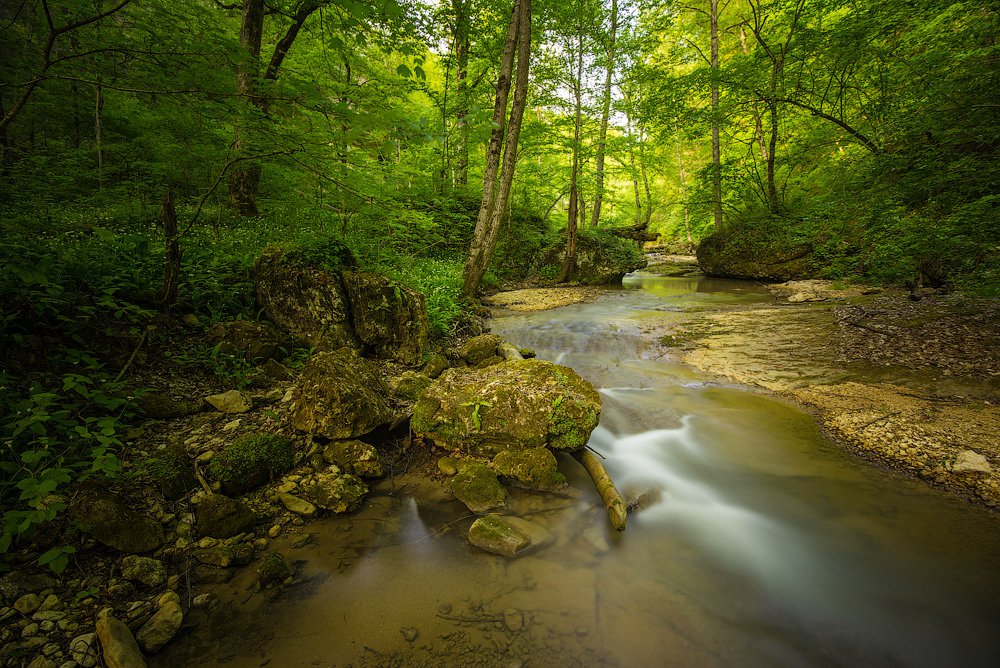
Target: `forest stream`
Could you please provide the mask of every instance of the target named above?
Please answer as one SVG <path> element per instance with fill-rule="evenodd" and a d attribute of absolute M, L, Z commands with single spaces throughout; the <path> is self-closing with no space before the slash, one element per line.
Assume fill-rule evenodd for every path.
<path fill-rule="evenodd" d="M 814 417 L 780 397 L 721 378 L 725 375 L 795 388 L 836 379 L 864 381 L 866 370 L 841 371 L 829 359 L 823 310 L 792 310 L 759 352 L 705 357 L 711 345 L 679 353 L 669 345 L 676 333 L 716 327 L 716 339 L 727 335 L 718 318 L 759 319 L 753 309 L 774 300 L 768 290 L 749 282 L 633 274 L 618 288 L 600 289 L 589 301 L 546 311 L 497 313 L 492 330 L 516 345 L 534 349 L 539 357 L 572 367 L 600 390 L 605 407 L 591 442 L 627 498 L 643 498 L 625 533 L 614 533 L 588 477 L 571 457 L 561 456 L 560 467 L 578 493 L 563 497 L 514 492 L 509 510 L 543 524 L 552 533 L 552 544 L 513 561 L 480 551 L 464 539 L 472 517 L 436 483 L 411 472 L 380 483 L 359 512 L 314 522 L 303 535 L 281 536 L 282 551 L 299 566 L 297 582 L 277 595 L 256 594 L 248 572 L 216 590 L 219 602 L 212 610 L 191 610 L 194 631 L 151 659 L 151 665 L 312 666 L 993 666 L 1000 652 L 1000 532 L 993 512 L 858 458 L 825 436 Z M 769 354 L 795 358 L 782 375 L 754 362 Z"/>

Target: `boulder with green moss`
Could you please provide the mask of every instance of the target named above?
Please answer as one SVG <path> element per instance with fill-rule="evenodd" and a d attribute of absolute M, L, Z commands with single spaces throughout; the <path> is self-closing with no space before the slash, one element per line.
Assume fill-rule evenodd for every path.
<path fill-rule="evenodd" d="M 146 468 L 150 476 L 167 500 L 177 500 L 183 497 L 192 489 L 199 485 L 193 471 L 191 461 L 184 446 L 180 444 L 172 444 L 147 462 Z"/>
<path fill-rule="evenodd" d="M 499 356 L 499 345 L 504 342 L 501 337 L 494 334 L 483 334 L 470 338 L 462 344 L 458 351 L 460 357 L 464 359 L 470 366 L 476 366 L 486 360 Z"/>
<path fill-rule="evenodd" d="M 324 448 L 323 458 L 326 463 L 335 465 L 343 471 L 360 477 L 373 478 L 381 477 L 383 473 L 380 455 L 374 446 L 359 440 L 354 439 L 343 441 L 333 441 Z"/>
<path fill-rule="evenodd" d="M 254 281 L 258 303 L 268 318 L 290 334 L 307 342 L 318 350 L 334 350 L 343 346 L 360 347 L 352 327 L 350 309 L 340 276 L 342 269 L 357 266 L 354 258 L 347 248 L 332 241 L 314 248 L 286 250 L 274 247 L 266 248 L 258 259 L 254 271 Z"/>
<path fill-rule="evenodd" d="M 498 475 L 511 480 L 525 487 L 546 491 L 552 491 L 560 489 L 568 485 L 565 476 L 558 471 L 558 463 L 553 453 L 545 447 L 522 449 L 511 449 L 500 452 L 492 459 L 491 466 Z"/>
<path fill-rule="evenodd" d="M 335 465 L 330 468 L 307 479 L 302 482 L 299 489 L 303 497 L 319 508 L 336 513 L 351 512 L 359 507 L 364 496 L 368 492 L 368 488 L 362 480 L 356 476 L 341 472 Z"/>
<path fill-rule="evenodd" d="M 415 401 L 431 383 L 431 379 L 424 374 L 411 371 L 404 371 L 401 375 L 390 379 L 389 384 L 390 389 L 393 395 L 398 398 L 404 400 Z"/>
<path fill-rule="evenodd" d="M 466 505 L 470 511 L 480 514 L 504 507 L 506 500 L 506 491 L 500 483 L 496 475 L 489 467 L 475 460 L 462 462 L 457 473 L 449 481 L 449 485 L 456 498 Z"/>
<path fill-rule="evenodd" d="M 464 451 L 475 455 L 492 457 L 505 450 L 546 446 L 555 450 L 572 451 L 583 448 L 599 420 L 601 401 L 599 393 L 573 370 L 550 362 L 538 360 L 515 360 L 480 369 L 450 369 L 439 377 L 423 394 L 414 406 L 411 426 L 416 433 L 447 449 Z"/>
<path fill-rule="evenodd" d="M 373 366 L 350 349 L 345 348 L 334 352 L 319 353 L 312 356 L 293 387 L 292 422 L 298 430 L 332 439 L 347 439 L 359 437 L 390 421 L 393 415 L 388 399 L 389 389 Z"/>
<path fill-rule="evenodd" d="M 221 494 L 213 494 L 203 499 L 196 507 L 195 513 L 199 532 L 202 536 L 217 538 L 229 538 L 245 531 L 254 524 L 256 517 L 250 507 L 240 501 Z"/>
<path fill-rule="evenodd" d="M 251 490 L 290 469 L 293 463 L 294 454 L 289 439 L 285 436 L 270 434 L 255 434 L 239 438 L 211 460 L 208 470 L 210 477 L 219 482 L 224 493 L 230 495 L 237 496 Z"/>
<path fill-rule="evenodd" d="M 511 558 L 520 556 L 527 552 L 544 546 L 551 542 L 552 538 L 550 533 L 542 527 L 532 522 L 519 518 L 491 514 L 476 520 L 469 529 L 468 542 L 483 550 Z"/>
<path fill-rule="evenodd" d="M 395 359 L 406 364 L 416 364 L 420 361 L 428 339 L 429 327 L 425 300 L 422 294 L 402 286 L 383 275 L 359 271 L 343 271 L 342 280 L 350 306 L 354 332 L 367 351 L 381 358 Z"/>
<path fill-rule="evenodd" d="M 582 230 L 577 240 L 575 263 L 570 278 L 573 281 L 588 285 L 618 284 L 626 274 L 646 266 L 646 262 L 639 243 L 630 239 L 625 239 L 603 230 Z M 561 242 L 544 250 L 539 254 L 538 267 L 543 274 L 546 267 L 562 267 L 566 244 Z"/>
<path fill-rule="evenodd" d="M 149 515 L 136 509 L 134 504 L 127 501 L 99 484 L 88 482 L 80 488 L 69 508 L 70 519 L 80 530 L 91 535 L 99 542 L 122 552 L 135 554 L 152 551 L 164 543 L 164 534 L 162 526 Z"/>

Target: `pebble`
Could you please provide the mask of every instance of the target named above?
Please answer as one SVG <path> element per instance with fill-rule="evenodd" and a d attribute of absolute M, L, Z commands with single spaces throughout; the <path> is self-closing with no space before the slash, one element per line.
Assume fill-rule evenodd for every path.
<path fill-rule="evenodd" d="M 38 623 L 29 623 L 22 629 L 21 636 L 23 638 L 29 638 L 36 635 L 40 628 Z"/>
<path fill-rule="evenodd" d="M 272 539 L 277 538 L 281 534 L 282 528 L 280 525 L 273 525 L 268 531 L 268 537 Z"/>
<path fill-rule="evenodd" d="M 400 631 L 406 641 L 411 643 L 415 641 L 418 636 L 418 629 L 411 627 L 401 627 Z"/>
<path fill-rule="evenodd" d="M 513 632 L 521 631 L 524 627 L 524 618 L 521 612 L 513 608 L 506 608 L 503 612 L 504 625 L 508 631 Z"/>

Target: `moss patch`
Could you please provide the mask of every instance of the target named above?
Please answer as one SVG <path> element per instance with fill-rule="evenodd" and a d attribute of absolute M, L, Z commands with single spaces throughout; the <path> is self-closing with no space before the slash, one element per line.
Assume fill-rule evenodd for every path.
<path fill-rule="evenodd" d="M 293 452 L 288 437 L 270 434 L 257 434 L 245 436 L 236 440 L 227 448 L 212 459 L 208 471 L 210 476 L 221 484 L 223 492 L 230 495 L 240 495 L 264 483 L 269 479 L 290 469 L 293 463 Z"/>

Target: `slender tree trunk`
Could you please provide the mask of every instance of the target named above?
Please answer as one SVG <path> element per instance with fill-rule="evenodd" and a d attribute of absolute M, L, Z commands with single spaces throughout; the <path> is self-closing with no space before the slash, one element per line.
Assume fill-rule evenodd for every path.
<path fill-rule="evenodd" d="M 766 167 L 766 179 L 768 207 L 772 213 L 776 213 L 780 210 L 775 175 L 775 155 L 779 130 L 779 124 L 777 103 L 773 97 L 774 89 L 772 84 L 772 97 L 768 101 L 770 124 L 770 129 Z"/>
<path fill-rule="evenodd" d="M 103 190 L 104 170 L 103 145 L 103 110 L 104 102 L 102 85 L 98 76 L 98 82 L 96 86 L 95 101 L 95 119 L 94 126 L 98 173 L 98 188 Z"/>
<path fill-rule="evenodd" d="M 710 0 L 710 22 L 711 60 L 710 64 L 712 76 L 711 91 L 712 126 L 712 174 L 713 196 L 713 221 L 715 230 L 721 230 L 723 225 L 722 193 L 721 182 L 721 158 L 720 135 L 719 106 L 719 87 L 718 83 L 719 67 L 718 4 L 718 0 Z"/>
<path fill-rule="evenodd" d="M 562 268 L 557 282 L 566 282 L 570 280 L 576 265 L 576 251 L 578 231 L 579 201 L 578 177 L 580 169 L 580 147 L 582 116 L 582 80 L 583 58 L 583 30 L 582 24 L 578 27 L 577 58 L 574 86 L 575 115 L 573 144 L 572 167 L 570 185 L 570 200 L 567 224 L 567 237 L 566 248 Z"/>
<path fill-rule="evenodd" d="M 243 97 L 248 105 L 259 107 L 259 102 L 255 93 L 256 83 L 260 73 L 260 58 L 265 9 L 264 0 L 243 0 L 243 6 L 240 35 L 240 43 L 246 53 L 237 66 L 236 80 L 238 93 Z M 229 189 L 231 203 L 241 216 L 255 217 L 259 215 L 256 203 L 256 198 L 261 172 L 260 165 L 251 161 L 242 161 L 230 172 Z M 233 146 L 234 153 L 239 156 L 252 151 L 243 131 L 238 129 Z"/>
<path fill-rule="evenodd" d="M 442 141 L 441 156 L 440 181 L 441 187 L 440 192 L 445 192 L 450 170 L 450 146 L 448 129 L 447 124 L 448 100 L 448 91 L 450 83 L 451 59 L 446 59 L 444 90 L 441 113 L 441 119 Z"/>
<path fill-rule="evenodd" d="M 488 148 L 482 200 L 463 273 L 463 294 L 468 297 L 475 297 L 495 249 L 515 170 L 520 130 L 526 103 L 530 58 L 531 26 L 531 0 L 515 0 L 499 73 L 493 120 L 494 127 Z M 517 51 L 517 64 L 514 96 L 504 143 L 504 125 L 515 47 Z M 497 175 L 502 147 L 503 151 L 502 167 L 498 180 Z"/>
<path fill-rule="evenodd" d="M 165 310 L 174 304 L 178 294 L 181 265 L 181 257 L 176 210 L 172 191 L 168 189 L 164 201 L 164 216 L 163 225 L 165 241 L 165 253 L 164 276 L 160 291 L 156 299 L 157 306 Z"/>
<path fill-rule="evenodd" d="M 628 147 L 629 151 L 630 170 L 631 174 L 636 206 L 636 226 L 641 225 L 642 221 L 642 209 L 638 171 L 636 164 L 634 146 L 635 140 L 631 118 L 627 116 L 627 123 L 626 128 L 629 141 Z"/>
<path fill-rule="evenodd" d="M 676 147 L 680 188 L 684 211 L 684 216 L 685 238 L 690 243 L 693 241 L 690 228 L 689 215 L 689 210 L 686 187 L 686 175 L 682 155 L 680 137 L 678 136 Z"/>
<path fill-rule="evenodd" d="M 596 188 L 594 204 L 591 221 L 591 227 L 597 227 L 599 223 L 604 192 L 606 140 L 610 113 L 611 100 L 612 78 L 615 63 L 616 47 L 616 35 L 618 24 L 618 7 L 617 0 L 612 0 L 611 19 L 608 41 L 606 73 L 603 94 L 603 104 L 599 137 L 596 155 Z"/>
<path fill-rule="evenodd" d="M 767 163 L 769 152 L 765 141 L 762 118 L 759 107 L 758 102 L 754 101 L 751 113 L 754 119 L 755 129 L 755 137 L 759 147 L 762 162 Z M 740 39 L 744 55 L 749 55 L 750 51 L 747 42 L 745 26 L 740 26 Z"/>
<path fill-rule="evenodd" d="M 456 160 L 456 184 L 464 188 L 468 183 L 469 150 L 468 145 L 468 111 L 469 105 L 467 80 L 470 43 L 471 22 L 469 0 L 453 0 L 453 7 L 456 15 L 455 30 L 456 78 L 457 85 L 456 126 L 457 155 Z"/>
<path fill-rule="evenodd" d="M 645 196 L 646 206 L 641 225 L 644 229 L 649 227 L 652 211 L 652 200 L 647 168 L 647 163 L 645 153 L 645 134 L 641 123 L 638 127 L 639 168 Z"/>

